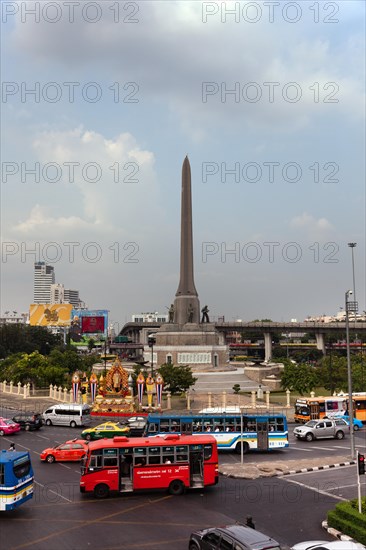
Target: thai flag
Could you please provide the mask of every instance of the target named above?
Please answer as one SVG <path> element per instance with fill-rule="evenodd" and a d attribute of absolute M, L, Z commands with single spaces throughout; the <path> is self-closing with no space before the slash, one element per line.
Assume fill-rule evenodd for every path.
<path fill-rule="evenodd" d="M 77 404 L 78 400 L 79 382 L 73 382 L 73 398 L 75 404 L 76 402 Z"/>
<path fill-rule="evenodd" d="M 90 385 L 91 399 L 93 403 L 94 403 L 96 395 L 97 382 L 91 382 Z"/>
<path fill-rule="evenodd" d="M 139 404 L 142 405 L 143 394 L 144 388 L 144 382 L 142 382 L 137 384 L 138 392 L 138 396 Z"/>

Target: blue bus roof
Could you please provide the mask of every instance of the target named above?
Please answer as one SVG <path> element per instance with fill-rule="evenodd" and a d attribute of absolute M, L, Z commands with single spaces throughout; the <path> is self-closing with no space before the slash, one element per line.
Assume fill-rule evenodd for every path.
<path fill-rule="evenodd" d="M 27 451 L 14 451 L 2 450 L 0 454 L 0 463 L 12 462 L 14 459 L 18 459 L 22 457 L 23 456 L 29 456 L 29 452 Z"/>

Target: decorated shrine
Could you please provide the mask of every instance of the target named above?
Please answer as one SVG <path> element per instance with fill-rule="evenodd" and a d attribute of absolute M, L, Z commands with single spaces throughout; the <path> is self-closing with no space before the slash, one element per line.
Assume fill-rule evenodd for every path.
<path fill-rule="evenodd" d="M 93 405 L 93 413 L 100 414 L 126 413 L 127 414 L 135 412 L 136 408 L 134 402 L 132 390 L 129 386 L 128 372 L 123 368 L 119 359 L 116 359 L 104 379 L 102 375 L 99 380 L 99 387 L 98 394 L 95 398 Z"/>

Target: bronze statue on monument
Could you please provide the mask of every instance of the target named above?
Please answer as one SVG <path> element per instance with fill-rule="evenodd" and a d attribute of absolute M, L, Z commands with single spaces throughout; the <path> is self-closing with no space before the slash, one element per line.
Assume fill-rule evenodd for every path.
<path fill-rule="evenodd" d="M 207 305 L 206 305 L 202 308 L 201 313 L 202 311 L 202 316 L 201 323 L 210 323 L 209 317 L 208 314 L 209 310 Z"/>

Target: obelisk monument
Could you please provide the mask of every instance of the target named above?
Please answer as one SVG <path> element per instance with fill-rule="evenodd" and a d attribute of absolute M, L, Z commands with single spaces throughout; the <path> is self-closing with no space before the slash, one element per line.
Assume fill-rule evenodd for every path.
<path fill-rule="evenodd" d="M 200 323 L 200 303 L 194 281 L 193 246 L 192 213 L 191 182 L 191 170 L 187 155 L 182 165 L 181 203 L 181 227 L 180 250 L 180 279 L 172 308 L 173 312 L 169 308 L 169 322 L 163 324 L 156 332 L 156 342 L 154 348 L 156 355 L 156 365 L 170 363 L 176 365 L 189 365 L 193 367 L 216 367 L 226 363 L 229 358 L 228 349 L 224 341 L 224 336 L 218 333 L 214 324 L 204 319 Z"/>
<path fill-rule="evenodd" d="M 192 206 L 191 191 L 191 170 L 188 157 L 186 156 L 183 163 L 182 170 L 181 211 L 181 230 L 180 253 L 180 279 L 174 302 L 174 323 L 181 325 L 188 322 L 193 323 L 199 323 L 200 315 L 200 305 L 197 292 L 194 281 L 193 254 Z"/>

